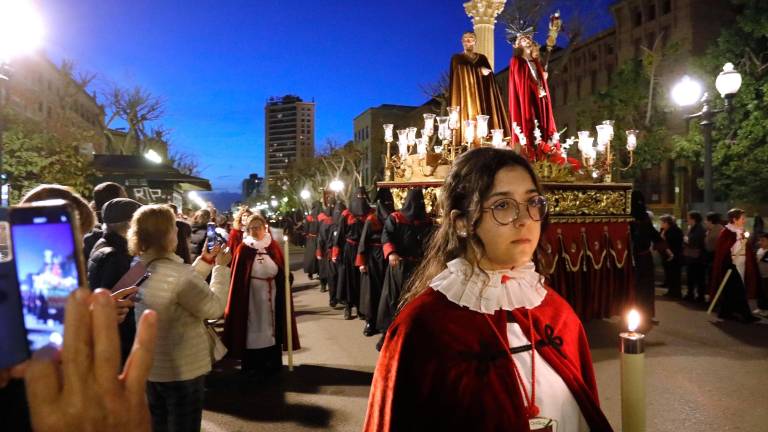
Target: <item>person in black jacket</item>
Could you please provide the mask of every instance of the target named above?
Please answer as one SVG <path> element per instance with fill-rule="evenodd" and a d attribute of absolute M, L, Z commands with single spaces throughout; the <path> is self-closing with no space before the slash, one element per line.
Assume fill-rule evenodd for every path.
<path fill-rule="evenodd" d="M 682 298 L 681 285 L 681 270 L 683 263 L 683 252 L 684 236 L 682 231 L 677 225 L 675 219 L 672 215 L 666 214 L 660 217 L 662 233 L 663 232 L 662 236 L 673 256 L 667 263 L 667 275 L 668 291 L 665 296 L 678 299 Z"/>
<path fill-rule="evenodd" d="M 92 290 L 103 288 L 111 290 L 120 279 L 129 271 L 133 258 L 129 252 L 126 236 L 133 214 L 142 206 L 139 202 L 126 198 L 116 198 L 105 204 L 102 211 L 103 219 L 106 229 L 104 235 L 95 245 L 88 261 L 87 272 L 89 285 Z M 135 333 L 135 322 L 134 315 L 131 311 L 119 326 L 120 334 L 122 358 L 124 362 L 130 353 Z"/>
<path fill-rule="evenodd" d="M 706 291 L 705 280 L 705 253 L 706 231 L 702 223 L 702 215 L 696 211 L 689 211 L 687 220 L 689 228 L 685 241 L 684 256 L 686 267 L 687 285 L 688 289 L 684 299 L 688 301 L 694 301 L 700 303 L 705 303 L 704 295 Z"/>
<path fill-rule="evenodd" d="M 652 253 L 652 247 L 668 257 L 672 254 L 665 246 L 660 234 L 653 225 L 642 194 L 638 191 L 633 191 L 631 197 L 631 214 L 634 220 L 630 224 L 633 260 L 636 268 L 636 288 L 635 303 L 643 316 L 650 319 L 641 325 L 643 331 L 650 329 L 650 323 L 657 324 L 658 322 L 653 318 L 655 314 L 655 292 L 654 265 Z"/>
<path fill-rule="evenodd" d="M 97 225 L 84 235 L 83 244 L 83 252 L 86 263 L 94 246 L 103 235 L 102 225 L 103 221 L 101 210 L 106 203 L 111 200 L 117 198 L 126 198 L 127 194 L 124 188 L 119 184 L 111 182 L 105 182 L 95 186 L 93 196 L 94 200 L 91 204 L 97 218 Z"/>
<path fill-rule="evenodd" d="M 191 233 L 189 243 L 189 247 L 192 263 L 201 255 L 206 243 L 207 227 L 208 223 L 211 222 L 211 214 L 209 210 L 205 209 L 201 209 L 195 213 L 191 227 Z"/>

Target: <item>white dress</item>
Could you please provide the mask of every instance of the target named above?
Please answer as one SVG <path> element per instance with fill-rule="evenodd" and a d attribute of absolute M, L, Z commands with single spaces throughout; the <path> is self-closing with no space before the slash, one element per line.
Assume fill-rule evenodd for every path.
<path fill-rule="evenodd" d="M 499 310 L 513 310 L 520 308 L 533 309 L 541 304 L 547 294 L 543 284 L 543 277 L 537 273 L 532 262 L 512 270 L 494 271 L 486 271 L 487 277 L 465 260 L 460 258 L 448 263 L 446 269 L 432 280 L 430 285 L 433 289 L 442 293 L 452 302 L 477 312 L 492 314 Z M 541 411 L 540 416 L 558 421 L 557 432 L 582 432 L 589 431 L 589 427 L 575 399 L 563 380 L 542 356 L 536 354 L 536 403 Z M 520 373 L 527 392 L 531 390 L 531 377 L 532 367 L 530 351 L 513 354 L 513 359 Z M 507 338 L 511 348 L 531 344 L 517 323 L 507 323 Z M 503 276 L 507 278 L 506 282 L 502 282 Z"/>
<path fill-rule="evenodd" d="M 247 337 L 246 344 L 246 349 L 256 349 L 269 347 L 275 345 L 275 305 L 276 287 L 274 279 L 278 272 L 278 265 L 265 253 L 272 240 L 270 235 L 266 234 L 262 241 L 250 236 L 244 238 L 243 243 L 257 251 L 257 255 L 254 259 L 250 277 Z"/>

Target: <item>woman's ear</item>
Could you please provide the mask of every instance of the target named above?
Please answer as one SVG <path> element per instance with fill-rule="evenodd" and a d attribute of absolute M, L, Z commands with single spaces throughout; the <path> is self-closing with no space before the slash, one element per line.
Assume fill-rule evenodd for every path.
<path fill-rule="evenodd" d="M 468 224 L 465 216 L 463 216 L 461 212 L 457 210 L 452 210 L 450 214 L 450 219 L 455 230 L 458 236 L 464 238 L 468 237 Z"/>

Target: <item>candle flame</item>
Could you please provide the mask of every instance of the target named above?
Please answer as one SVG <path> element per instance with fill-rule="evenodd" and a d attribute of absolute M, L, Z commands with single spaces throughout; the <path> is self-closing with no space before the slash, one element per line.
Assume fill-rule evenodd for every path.
<path fill-rule="evenodd" d="M 637 328 L 639 326 L 640 320 L 641 319 L 640 315 L 636 310 L 632 309 L 629 313 L 627 317 L 627 319 L 628 327 L 629 331 L 634 332 Z"/>
<path fill-rule="evenodd" d="M 288 240 L 288 236 L 283 236 L 283 239 L 286 243 Z"/>
<path fill-rule="evenodd" d="M 750 233 L 748 232 L 744 232 L 744 237 L 748 239 L 750 237 Z"/>

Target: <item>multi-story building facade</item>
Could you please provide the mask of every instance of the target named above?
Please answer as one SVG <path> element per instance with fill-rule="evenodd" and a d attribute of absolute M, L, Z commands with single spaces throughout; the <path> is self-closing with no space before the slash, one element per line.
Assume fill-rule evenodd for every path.
<path fill-rule="evenodd" d="M 104 118 L 104 109 L 97 101 L 94 95 L 90 94 L 74 81 L 70 75 L 54 64 L 42 53 L 37 54 L 13 60 L 5 72 L 9 79 L 0 84 L 0 105 L 19 115 L 38 121 L 55 134 L 63 132 L 62 128 L 75 127 L 80 130 L 87 131 L 87 138 L 80 145 L 80 149 L 84 154 L 104 153 L 105 137 L 103 128 Z"/>
<path fill-rule="evenodd" d="M 272 97 L 268 99 L 265 108 L 265 174 L 267 190 L 274 186 L 275 182 L 285 173 L 292 163 L 314 158 L 315 114 L 315 102 L 304 102 L 300 97 L 293 95 L 287 95 L 282 97 Z"/>
<path fill-rule="evenodd" d="M 554 52 L 549 67 L 554 72 L 548 78 L 558 130 L 567 127 L 566 136 L 576 135 L 577 130 L 594 129 L 594 125 L 579 124 L 578 111 L 588 106 L 600 91 L 610 85 L 615 74 L 625 63 L 642 59 L 646 49 L 651 49 L 658 40 L 661 50 L 674 44 L 674 50 L 668 51 L 657 72 L 657 95 L 663 104 L 669 101 L 665 96 L 676 81 L 687 72 L 691 57 L 702 55 L 718 36 L 721 28 L 732 20 L 734 16 L 730 0 L 619 0 L 611 6 L 615 26 L 578 44 L 567 51 Z M 658 167 L 644 171 L 635 181 L 635 187 L 644 193 L 646 201 L 662 211 L 673 211 L 680 216 L 685 210 L 685 204 L 702 200 L 702 193 L 696 184 L 700 168 L 666 158 Z M 683 113 L 670 112 L 665 120 L 668 129 L 674 134 L 685 134 Z M 617 128 L 630 129 L 628 125 L 617 125 Z"/>
<path fill-rule="evenodd" d="M 407 123 L 408 114 L 418 107 L 401 105 L 384 104 L 377 107 L 369 108 L 355 118 L 353 122 L 354 128 L 354 145 L 362 151 L 361 175 L 365 185 L 369 186 L 376 181 L 383 180 L 384 160 L 386 153 L 386 146 L 383 128 L 383 124 L 392 124 L 401 127 Z"/>

